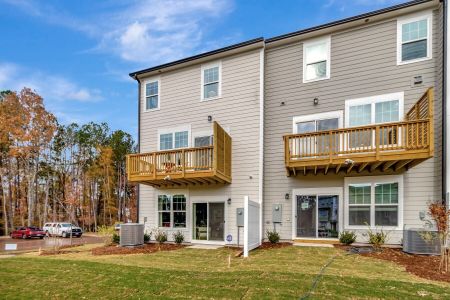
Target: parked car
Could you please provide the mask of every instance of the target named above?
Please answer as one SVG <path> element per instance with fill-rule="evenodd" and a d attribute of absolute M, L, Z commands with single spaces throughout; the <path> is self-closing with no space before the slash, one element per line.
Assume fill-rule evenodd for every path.
<path fill-rule="evenodd" d="M 66 238 L 66 237 L 70 237 L 70 232 L 72 229 L 72 237 L 81 237 L 83 233 L 82 229 L 79 227 L 70 223 L 64 222 L 58 222 L 54 223 L 48 223 L 44 224 L 43 230 L 47 236 L 58 236 Z"/>
<path fill-rule="evenodd" d="M 11 232 L 10 237 L 13 238 L 20 238 L 24 239 L 31 238 L 38 238 L 43 239 L 45 235 L 45 232 L 41 229 L 37 227 L 18 227 L 17 229 Z"/>

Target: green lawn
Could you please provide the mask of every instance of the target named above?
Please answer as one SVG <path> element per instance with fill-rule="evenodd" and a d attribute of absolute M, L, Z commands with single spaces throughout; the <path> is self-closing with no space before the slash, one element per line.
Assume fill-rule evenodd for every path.
<path fill-rule="evenodd" d="M 228 269 L 228 256 L 231 252 L 227 249 L 213 250 L 186 249 L 142 255 L 112 256 L 92 256 L 89 251 L 48 257 L 39 257 L 35 255 L 26 255 L 10 258 L 0 258 L 0 299 L 122 299 L 126 298 L 139 299 L 159 298 L 230 299 L 298 299 L 308 291 L 321 268 L 330 258 L 337 254 L 340 256 L 326 270 L 310 299 L 377 299 L 381 298 L 400 299 L 411 299 L 415 298 L 450 299 L 450 285 L 442 283 L 427 281 L 411 275 L 395 264 L 354 255 L 346 255 L 340 250 L 329 248 L 311 248 L 289 247 L 280 249 L 253 251 L 248 259 L 232 257 L 231 265 Z"/>

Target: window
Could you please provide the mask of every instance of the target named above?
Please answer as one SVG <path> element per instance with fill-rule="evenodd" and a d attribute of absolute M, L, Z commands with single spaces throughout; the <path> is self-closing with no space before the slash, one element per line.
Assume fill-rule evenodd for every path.
<path fill-rule="evenodd" d="M 159 80 L 154 80 L 156 81 L 150 81 L 145 83 L 145 95 L 146 99 L 145 108 L 147 110 L 155 110 L 159 109 L 159 89 L 160 91 L 159 84 Z"/>
<path fill-rule="evenodd" d="M 319 80 L 326 79 L 330 78 L 330 44 L 331 38 L 327 37 L 319 40 L 310 41 L 303 44 L 303 83 Z"/>
<path fill-rule="evenodd" d="M 311 115 L 293 117 L 293 133 L 297 133 L 299 134 L 320 131 L 324 131 L 342 128 L 343 124 L 343 111 L 334 111 L 330 112 L 322 113 Z M 339 137 L 336 135 L 330 146 L 330 139 L 329 135 L 321 135 L 314 138 L 308 138 L 300 139 L 299 142 L 293 150 L 294 154 L 302 157 L 314 155 L 316 153 L 329 153 L 330 149 L 332 145 L 333 150 L 337 150 L 339 146 Z"/>
<path fill-rule="evenodd" d="M 221 63 L 213 64 L 202 66 L 202 90 L 201 92 L 202 96 L 201 100 L 207 100 L 216 98 L 221 96 Z"/>
<path fill-rule="evenodd" d="M 189 147 L 190 131 L 190 126 L 179 127 L 181 128 L 162 130 L 158 130 L 159 149 L 160 151 L 165 150 L 177 149 L 181 148 L 185 148 Z"/>
<path fill-rule="evenodd" d="M 171 227 L 171 211 L 170 213 L 171 207 L 171 202 L 169 196 L 165 195 L 159 195 L 158 198 L 158 214 L 159 216 L 158 221 L 159 219 L 158 226 L 161 227 Z"/>
<path fill-rule="evenodd" d="M 403 193 L 402 188 L 403 180 L 401 175 L 394 175 L 390 176 L 356 177 L 349 178 L 345 178 L 347 209 L 348 209 L 347 220 L 347 226 L 364 227 L 368 225 L 372 227 L 384 226 L 400 228 L 402 226 L 401 221 L 401 209 Z"/>
<path fill-rule="evenodd" d="M 380 123 L 395 122 L 400 121 L 403 115 L 404 94 L 401 92 L 399 93 L 387 94 L 357 99 L 347 100 L 345 104 L 346 108 L 346 127 L 354 127 Z M 375 134 L 369 130 L 364 132 L 357 132 L 348 136 L 350 148 L 366 147 L 371 145 L 375 145 Z M 384 145 L 397 143 L 397 137 L 396 132 L 392 132 L 392 128 L 386 127 L 382 133 L 380 129 L 380 136 L 385 140 L 380 142 Z"/>
<path fill-rule="evenodd" d="M 173 198 L 173 208 L 174 222 L 173 227 L 176 228 L 185 228 L 186 226 L 186 197 L 183 195 L 174 195 Z"/>
<path fill-rule="evenodd" d="M 431 14 L 418 16 L 398 20 L 397 25 L 397 50 L 398 54 L 397 60 L 398 64 L 419 61 L 431 58 Z"/>
<path fill-rule="evenodd" d="M 179 228 L 186 228 L 186 195 L 158 195 L 158 227 Z"/>

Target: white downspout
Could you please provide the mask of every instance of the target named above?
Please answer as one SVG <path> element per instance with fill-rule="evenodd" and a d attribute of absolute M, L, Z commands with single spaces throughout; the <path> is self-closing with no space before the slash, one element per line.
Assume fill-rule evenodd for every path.
<path fill-rule="evenodd" d="M 446 99 L 442 99 L 442 101 L 446 101 L 445 111 L 446 117 L 446 135 L 446 143 L 444 151 L 446 152 L 441 155 L 446 155 L 445 166 L 446 178 L 445 185 L 446 183 L 444 194 L 446 197 L 447 205 L 447 209 L 449 206 L 449 202 L 450 174 L 450 158 L 449 160 L 450 152 L 450 104 Z M 449 67 L 449 62 L 448 49 L 447 45 L 450 38 L 450 31 L 448 17 L 450 13 L 449 5 L 448 0 L 444 0 L 443 3 L 445 12 L 444 13 L 445 21 L 444 19 L 445 29 L 444 51 L 443 55 L 446 59 L 445 60 L 444 71 L 445 75 L 444 78 L 445 82 L 442 83 L 445 90 L 445 96 L 447 99 L 450 94 L 449 79 L 448 75 Z"/>
<path fill-rule="evenodd" d="M 262 241 L 264 237 L 263 232 L 263 223 L 264 225 L 263 216 L 263 211 L 264 207 L 263 198 L 264 172 L 264 82 L 265 78 L 264 74 L 265 50 L 265 43 L 263 43 L 263 47 L 260 51 L 260 67 L 259 88 L 260 86 L 259 95 L 260 106 L 259 109 L 260 120 L 259 129 L 259 192 L 260 214 L 260 240 Z"/>

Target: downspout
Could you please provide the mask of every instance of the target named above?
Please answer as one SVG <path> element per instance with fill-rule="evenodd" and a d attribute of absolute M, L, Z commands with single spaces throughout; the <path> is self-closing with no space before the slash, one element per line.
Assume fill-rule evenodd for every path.
<path fill-rule="evenodd" d="M 446 172 L 450 169 L 449 163 L 450 163 L 447 156 L 450 150 L 448 148 L 448 140 L 450 137 L 448 136 L 450 132 L 447 127 L 448 125 L 448 118 L 450 114 L 450 109 L 447 104 L 446 97 L 448 93 L 447 72 L 448 66 L 447 47 L 448 35 L 449 33 L 447 16 L 448 18 L 448 1 L 442 0 L 443 10 L 443 45 L 442 54 L 443 58 L 442 71 L 442 201 L 448 206 L 449 202 L 449 197 L 448 188 L 450 185 L 448 181 L 450 179 Z"/>
<path fill-rule="evenodd" d="M 133 78 L 138 82 L 138 125 L 137 146 L 137 153 L 140 153 L 140 137 L 141 117 L 141 82 L 139 78 L 138 78 L 136 74 Z M 138 184 L 136 188 L 136 223 L 139 223 L 140 201 L 140 184 Z"/>
<path fill-rule="evenodd" d="M 264 82 L 265 78 L 264 74 L 265 68 L 265 44 L 263 41 L 263 46 L 260 52 L 260 67 L 259 88 L 260 86 L 259 95 L 259 113 L 260 117 L 259 132 L 259 191 L 260 213 L 260 241 L 262 242 L 264 238 L 263 233 L 263 213 L 264 205 L 263 198 L 264 174 Z"/>

